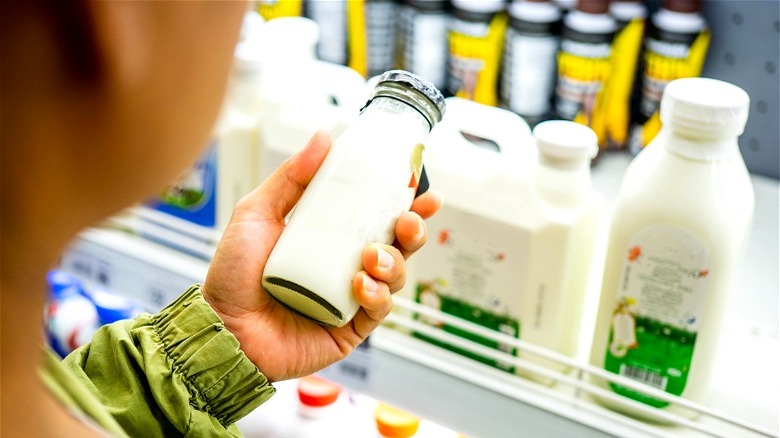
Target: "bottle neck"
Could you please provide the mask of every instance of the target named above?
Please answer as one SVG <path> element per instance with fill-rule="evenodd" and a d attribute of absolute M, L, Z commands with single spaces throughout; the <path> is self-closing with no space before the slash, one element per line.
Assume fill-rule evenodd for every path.
<path fill-rule="evenodd" d="M 540 154 L 535 177 L 535 182 L 538 189 L 548 201 L 565 206 L 571 206 L 582 201 L 591 188 L 591 175 L 589 159 L 585 158 L 581 160 L 565 161 L 551 159 Z"/>
<path fill-rule="evenodd" d="M 260 83 L 259 74 L 234 74 L 228 86 L 227 96 L 228 98 L 228 105 L 234 110 L 244 114 L 253 116 L 259 113 L 262 97 L 262 92 Z"/>
<path fill-rule="evenodd" d="M 666 149 L 678 155 L 688 159 L 700 161 L 710 161 L 728 159 L 740 154 L 737 136 L 732 135 L 724 136 L 719 136 L 709 135 L 699 132 L 693 132 L 685 129 L 672 126 L 663 126 L 652 143 L 660 142 L 665 145 Z"/>
<path fill-rule="evenodd" d="M 369 104 L 361 111 L 361 119 L 372 119 L 378 116 L 389 114 L 395 114 L 400 116 L 409 121 L 416 134 L 427 135 L 431 127 L 426 117 L 418 110 L 411 105 L 403 101 L 394 98 L 383 96 L 378 96 L 373 98 Z"/>

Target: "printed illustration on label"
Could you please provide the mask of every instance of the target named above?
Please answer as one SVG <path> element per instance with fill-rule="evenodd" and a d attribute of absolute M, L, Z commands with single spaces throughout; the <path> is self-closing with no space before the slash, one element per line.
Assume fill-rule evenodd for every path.
<path fill-rule="evenodd" d="M 417 254 L 419 269 L 412 278 L 414 285 L 414 300 L 422 304 L 481 326 L 516 338 L 520 336 L 523 293 L 529 259 L 530 235 L 524 230 L 519 230 L 509 225 L 454 208 L 445 206 L 437 215 L 428 220 L 430 243 Z M 418 320 L 449 333 L 488 347 L 516 356 L 518 352 L 515 347 L 464 330 L 434 318 L 418 315 Z M 417 337 L 483 363 L 511 372 L 516 370 L 511 363 L 478 354 L 419 333 L 414 333 Z"/>
<path fill-rule="evenodd" d="M 183 175 L 176 182 L 165 189 L 155 200 L 151 201 L 151 207 L 163 212 L 188 220 L 202 226 L 213 227 L 216 223 L 216 195 L 217 173 L 217 142 L 213 141 L 207 150 L 194 166 Z"/>

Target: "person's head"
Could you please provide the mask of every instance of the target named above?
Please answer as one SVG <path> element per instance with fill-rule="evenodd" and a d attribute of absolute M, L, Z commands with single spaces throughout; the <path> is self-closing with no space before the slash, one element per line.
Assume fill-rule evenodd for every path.
<path fill-rule="evenodd" d="M 71 233 L 154 193 L 193 163 L 205 145 L 222 100 L 242 17 L 248 6 L 247 2 L 112 2 L 64 0 L 3 1 L 2 28 L 2 146 L 3 228 L 19 229 L 21 220 L 51 221 L 56 218 L 38 216 L 57 213 L 58 226 Z"/>

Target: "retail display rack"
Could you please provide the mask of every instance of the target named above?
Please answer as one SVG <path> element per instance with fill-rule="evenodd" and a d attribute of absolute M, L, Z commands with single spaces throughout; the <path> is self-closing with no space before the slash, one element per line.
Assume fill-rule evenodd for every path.
<path fill-rule="evenodd" d="M 472 437 L 562 436 L 683 437 L 778 437 L 780 398 L 780 342 L 777 331 L 778 287 L 778 180 L 754 175 L 757 202 L 756 213 L 740 286 L 743 293 L 735 295 L 713 374 L 716 384 L 706 405 L 699 405 L 589 365 L 582 355 L 573 359 L 462 320 L 396 296 L 396 309 L 366 343 L 344 360 L 321 372 L 352 389 L 396 405 Z M 143 227 L 134 213 L 112 219 L 105 227 L 85 230 L 61 257 L 60 268 L 119 293 L 140 300 L 151 312 L 163 307 L 191 284 L 204 281 L 213 247 L 173 248 L 150 239 L 155 232 Z M 693 419 L 654 409 L 616 394 L 593 382 L 602 378 L 699 413 Z M 613 199 L 629 158 L 616 156 L 604 158 L 594 170 L 594 184 L 608 199 Z M 464 350 L 510 364 L 523 373 L 539 379 L 521 377 L 475 361 L 410 336 L 414 332 L 454 345 Z M 417 316 L 437 319 L 460 329 L 511 347 L 519 352 L 516 356 L 486 347 L 421 323 Z M 647 413 L 658 421 L 642 421 L 605 408 L 594 400 L 597 396 Z M 167 234 L 154 239 L 165 242 L 173 237 Z M 528 356 L 544 358 L 544 365 Z M 592 298 L 584 311 L 593 310 Z"/>

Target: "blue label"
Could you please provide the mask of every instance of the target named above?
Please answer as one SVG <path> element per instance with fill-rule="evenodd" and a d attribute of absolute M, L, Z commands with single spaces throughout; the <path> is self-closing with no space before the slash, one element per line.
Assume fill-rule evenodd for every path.
<path fill-rule="evenodd" d="M 162 212 L 187 220 L 201 226 L 216 227 L 216 192 L 217 170 L 217 142 L 213 140 L 205 153 L 190 171 L 149 203 L 150 207 Z"/>

